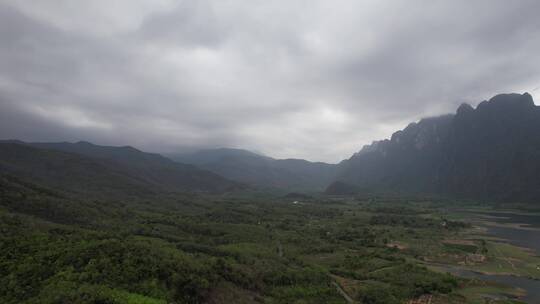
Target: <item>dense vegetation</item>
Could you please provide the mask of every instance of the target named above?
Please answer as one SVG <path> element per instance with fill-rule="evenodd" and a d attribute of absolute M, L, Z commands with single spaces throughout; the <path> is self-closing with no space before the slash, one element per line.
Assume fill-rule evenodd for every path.
<path fill-rule="evenodd" d="M 346 303 L 335 284 L 344 289 L 350 296 L 363 303 L 398 303 L 427 294 L 451 294 L 458 286 L 458 280 L 450 275 L 433 272 L 419 262 L 420 255 L 416 249 L 399 249 L 391 244 L 397 240 L 425 240 L 426 244 L 459 231 L 463 225 L 445 225 L 446 219 L 426 216 L 423 208 L 411 209 L 402 219 L 397 215 L 383 215 L 368 201 L 328 201 L 317 199 L 294 204 L 288 199 L 245 194 L 237 197 L 180 194 L 156 196 L 149 200 L 117 199 L 108 201 L 69 194 L 39 186 L 8 175 L 2 175 L 0 183 L 0 300 L 4 303 Z"/>
<path fill-rule="evenodd" d="M 508 260 L 506 253 L 511 254 L 511 261 L 525 266 L 519 274 L 532 274 L 539 260 L 513 248 L 505 248 L 482 239 L 462 239 L 462 235 L 472 228 L 458 214 L 445 212 L 452 201 L 438 199 L 396 196 L 331 197 L 292 192 L 286 195 L 256 192 L 202 170 L 182 166 L 168 169 L 169 160 L 132 149 L 96 146 L 85 143 L 37 145 L 11 142 L 0 144 L 0 303 L 207 303 L 211 304 L 238 303 L 401 303 L 433 296 L 437 304 L 474 303 L 463 291 L 472 288 L 486 288 L 486 284 L 457 278 L 434 266 L 449 262 L 492 271 L 501 259 Z M 210 191 L 184 192 L 182 187 L 175 190 L 174 181 L 187 179 Z M 224 192 L 229 187 L 243 191 Z M 486 289 L 468 293 L 477 295 Z"/>

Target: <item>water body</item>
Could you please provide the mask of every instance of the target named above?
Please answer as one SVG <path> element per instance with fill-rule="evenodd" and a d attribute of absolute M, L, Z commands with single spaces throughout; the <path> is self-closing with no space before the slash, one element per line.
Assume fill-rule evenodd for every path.
<path fill-rule="evenodd" d="M 525 278 L 506 275 L 486 275 L 471 271 L 459 268 L 459 267 L 446 266 L 444 269 L 449 272 L 457 276 L 468 278 L 476 278 L 484 281 L 488 281 L 510 286 L 521 288 L 527 292 L 526 296 L 519 300 L 532 304 L 536 304 L 540 303 L 540 281 Z"/>
<path fill-rule="evenodd" d="M 507 213 L 502 213 L 488 212 L 486 213 L 481 213 L 493 217 L 489 220 L 502 224 L 524 224 L 526 228 L 532 228 L 530 229 L 521 229 L 513 227 L 488 227 L 488 234 L 504 239 L 509 243 L 518 246 L 533 249 L 538 254 L 540 254 L 540 215 L 531 215 Z"/>
<path fill-rule="evenodd" d="M 540 215 L 515 214 L 511 213 L 485 212 L 480 214 L 491 216 L 490 220 L 502 224 L 524 224 L 528 229 L 522 229 L 514 227 L 496 227 L 488 226 L 487 234 L 503 239 L 509 243 L 518 246 L 528 248 L 534 250 L 536 254 L 540 254 Z M 457 268 L 453 268 L 448 270 L 457 275 L 470 278 L 472 277 L 487 281 L 495 282 L 510 286 L 518 287 L 526 290 L 527 295 L 523 300 L 527 303 L 536 304 L 540 303 L 540 281 L 519 277 L 503 275 L 485 275 Z"/>
<path fill-rule="evenodd" d="M 509 286 L 517 287 L 522 289 L 526 291 L 526 296 L 521 300 L 527 303 L 534 304 L 540 303 L 540 281 L 528 279 L 523 277 L 507 276 L 506 275 L 500 276 L 475 274 L 475 278 L 476 277 L 485 281 L 490 281 L 500 283 Z"/>
<path fill-rule="evenodd" d="M 540 231 L 528 230 L 511 228 L 503 227 L 488 227 L 488 234 L 496 236 L 503 239 L 507 240 L 508 243 L 521 247 L 529 248 L 535 250 L 537 255 L 540 251 Z"/>
<path fill-rule="evenodd" d="M 526 224 L 531 227 L 540 228 L 540 215 L 536 214 L 511 213 L 507 212 L 476 212 L 479 214 L 488 216 L 493 217 L 493 220 L 499 223 L 521 223 Z"/>

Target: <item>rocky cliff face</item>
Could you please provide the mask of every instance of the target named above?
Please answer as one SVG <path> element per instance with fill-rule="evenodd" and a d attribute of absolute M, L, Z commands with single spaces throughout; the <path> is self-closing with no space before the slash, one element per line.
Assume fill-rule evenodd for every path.
<path fill-rule="evenodd" d="M 424 119 L 416 123 L 412 123 L 404 129 L 393 134 L 391 139 L 375 142 L 341 163 L 336 181 L 356 187 L 357 191 L 438 194 L 459 197 L 492 200 L 533 200 L 540 199 L 540 107 L 536 107 L 530 95 L 526 94 L 501 94 L 479 104 L 476 109 L 466 104 L 461 105 L 457 110 L 456 114 Z"/>

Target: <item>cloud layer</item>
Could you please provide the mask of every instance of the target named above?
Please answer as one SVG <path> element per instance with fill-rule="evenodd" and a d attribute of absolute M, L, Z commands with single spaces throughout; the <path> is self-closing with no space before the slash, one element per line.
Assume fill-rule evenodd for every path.
<path fill-rule="evenodd" d="M 439 1 L 294 1 L 238 1 L 234 0 L 152 1 L 87 1 L 51 0 L 35 1 L 0 1 L 0 137 L 37 141 L 87 140 L 103 144 L 132 145 L 148 151 L 171 152 L 176 150 L 227 146 L 251 149 L 281 158 L 290 157 L 336 162 L 351 155 L 366 143 L 389 136 L 393 131 L 420 117 L 451 112 L 462 102 L 477 103 L 498 93 L 528 91 L 534 96 L 540 85 L 540 17 L 540 2 L 531 0 Z"/>

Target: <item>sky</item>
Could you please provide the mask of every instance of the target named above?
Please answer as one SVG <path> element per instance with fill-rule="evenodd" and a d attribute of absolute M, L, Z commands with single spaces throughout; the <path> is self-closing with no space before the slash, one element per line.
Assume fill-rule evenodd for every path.
<path fill-rule="evenodd" d="M 108 145 L 131 145 L 145 151 L 167 153 L 218 147 L 245 148 L 278 158 L 302 158 L 314 161 L 339 162 L 373 141 L 387 138 L 394 132 L 423 117 L 452 113 L 463 101 L 474 105 L 499 93 L 528 92 L 540 99 L 540 2 L 535 0 L 447 0 L 349 0 L 318 1 L 216 0 L 173 1 L 169 0 L 103 0 L 83 1 L 61 0 L 0 0 L 0 138 L 30 141 L 86 141 Z"/>

